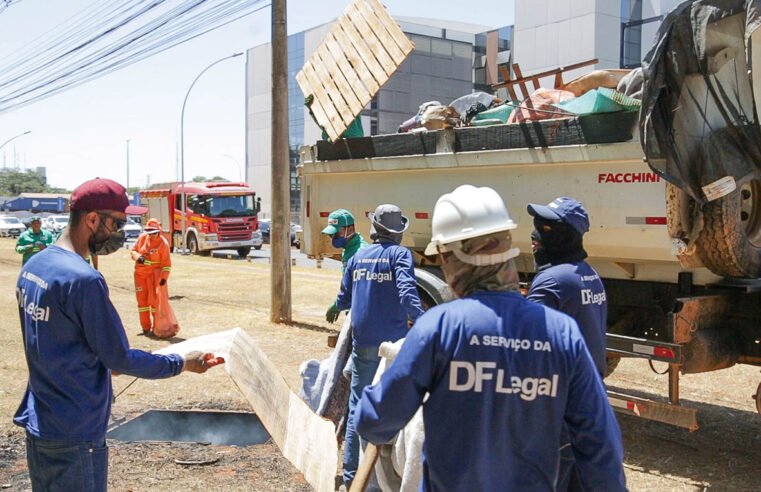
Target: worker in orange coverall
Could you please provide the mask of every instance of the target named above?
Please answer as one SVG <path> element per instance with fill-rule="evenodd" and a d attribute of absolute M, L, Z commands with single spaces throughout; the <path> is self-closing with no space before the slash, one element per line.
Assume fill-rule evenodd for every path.
<path fill-rule="evenodd" d="M 157 329 L 157 315 L 159 308 L 159 288 L 165 286 L 171 269 L 170 249 L 167 240 L 160 234 L 161 226 L 157 219 L 151 218 L 147 223 L 142 234 L 138 238 L 132 249 L 131 255 L 135 263 L 135 271 L 134 276 L 140 323 L 144 334 L 152 333 L 158 336 L 162 336 Z"/>

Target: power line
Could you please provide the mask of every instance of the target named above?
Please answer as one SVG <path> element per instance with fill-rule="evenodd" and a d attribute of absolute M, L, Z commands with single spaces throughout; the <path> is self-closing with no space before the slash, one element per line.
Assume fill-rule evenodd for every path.
<path fill-rule="evenodd" d="M 0 114 L 40 100 L 122 68 L 268 7 L 270 3 L 263 0 L 136 0 L 128 3 L 109 0 L 79 13 L 70 19 L 69 23 L 38 39 L 35 45 L 50 48 L 29 59 L 17 56 L 15 60 L 5 65 L 0 71 Z M 93 24 L 92 19 L 101 19 Z"/>

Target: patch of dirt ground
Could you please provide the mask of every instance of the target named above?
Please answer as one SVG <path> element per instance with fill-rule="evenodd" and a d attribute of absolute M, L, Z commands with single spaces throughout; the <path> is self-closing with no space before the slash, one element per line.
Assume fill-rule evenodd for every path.
<path fill-rule="evenodd" d="M 173 272 L 169 282 L 173 306 L 183 330 L 169 342 L 141 337 L 132 282 L 133 265 L 126 251 L 121 251 L 101 259 L 100 266 L 110 288 L 112 300 L 122 317 L 132 347 L 152 351 L 192 337 L 238 327 L 244 329 L 268 355 L 295 392 L 300 386 L 298 367 L 303 360 L 328 356 L 327 336 L 338 327 L 324 322 L 324 311 L 332 301 L 339 285 L 340 272 L 292 266 L 293 326 L 276 325 L 269 322 L 270 282 L 268 264 L 216 258 L 173 255 Z M 630 490 L 760 490 L 761 474 L 761 420 L 750 397 L 761 380 L 761 373 L 757 367 L 737 366 L 723 371 L 682 377 L 682 403 L 698 408 L 701 428 L 695 433 L 626 416 L 619 416 L 625 447 L 625 469 Z M 109 489 L 115 491 L 255 491 L 312 490 L 301 475 L 281 454 L 272 441 L 263 445 L 242 447 L 152 442 L 122 442 L 110 440 Z M 30 484 L 25 460 L 23 431 L 10 422 L 26 386 L 27 374 L 19 330 L 14 288 L 20 263 L 13 240 L 0 238 L 0 297 L 0 346 L 4 347 L 6 356 L 0 359 L 0 488 L 7 490 L 30 490 Z M 137 380 L 122 375 L 113 379 L 117 398 L 111 414 L 114 421 L 128 420 L 149 409 L 184 410 L 194 409 L 252 411 L 249 402 L 242 396 L 224 370 L 216 368 L 203 375 L 187 374 L 161 381 Z M 606 383 L 620 390 L 628 389 L 663 397 L 667 387 L 667 377 L 654 374 L 642 360 L 624 360 Z M 175 460 L 206 463 L 190 465 L 178 464 Z"/>

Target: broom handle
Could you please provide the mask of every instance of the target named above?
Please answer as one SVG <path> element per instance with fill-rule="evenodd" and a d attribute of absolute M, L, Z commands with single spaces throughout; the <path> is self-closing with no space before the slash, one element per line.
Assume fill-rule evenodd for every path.
<path fill-rule="evenodd" d="M 364 492 L 365 489 L 368 483 L 379 455 L 377 446 L 369 443 L 366 447 L 361 461 L 354 479 L 349 492 Z"/>

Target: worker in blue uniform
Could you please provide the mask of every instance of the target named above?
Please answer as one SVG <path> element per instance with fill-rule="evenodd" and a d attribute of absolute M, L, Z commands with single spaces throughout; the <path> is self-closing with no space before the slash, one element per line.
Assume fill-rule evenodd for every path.
<path fill-rule="evenodd" d="M 425 253 L 439 257 L 446 282 L 459 299 L 434 307 L 419 318 L 407 336 L 397 358 L 376 384 L 365 389 L 357 413 L 357 430 L 363 438 L 375 444 L 387 443 L 404 426 L 422 403 L 425 431 L 422 490 L 471 491 L 486 490 L 554 491 L 560 459 L 558 444 L 563 426 L 567 424 L 583 485 L 587 491 L 625 491 L 621 434 L 606 397 L 605 390 L 575 321 L 569 316 L 526 300 L 519 293 L 517 272 L 513 259 L 520 253 L 512 245 L 510 231 L 516 227 L 499 195 L 493 189 L 464 185 L 438 199 L 432 218 L 432 239 Z"/>
<path fill-rule="evenodd" d="M 606 342 L 607 298 L 605 289 L 599 275 L 585 260 L 587 254 L 583 247 L 583 236 L 589 229 L 590 224 L 587 211 L 579 201 L 569 197 L 558 197 L 547 205 L 529 204 L 526 211 L 533 217 L 532 247 L 537 273 L 532 282 L 528 294 L 528 299 L 560 311 L 572 317 L 578 324 L 589 352 L 601 377 L 606 375 Z M 563 431 L 560 440 L 561 458 L 557 488 L 559 492 L 574 492 L 582 490 L 578 477 L 578 472 L 567 432 Z"/>
<path fill-rule="evenodd" d="M 179 355 L 157 355 L 130 348 L 121 320 L 109 298 L 109 291 L 103 276 L 85 261 L 92 255 L 111 254 L 124 244 L 124 227 L 128 213 L 132 213 L 124 187 L 110 180 L 97 178 L 81 184 L 72 192 L 70 222 L 58 242 L 35 255 L 23 267 L 18 278 L 16 291 L 29 376 L 27 388 L 13 421 L 26 430 L 27 461 L 33 491 L 106 491 L 107 485 L 108 452 L 105 439 L 113 395 L 111 371 L 149 379 L 167 378 L 185 371 L 204 373 L 209 366 L 207 360 L 212 354 L 192 352 L 183 357 Z"/>
<path fill-rule="evenodd" d="M 325 317 L 331 322 L 339 312 L 351 308 L 352 346 L 351 364 L 352 370 L 349 410 L 345 441 L 343 468 L 343 478 L 346 488 L 350 488 L 358 466 L 360 443 L 356 430 L 356 408 L 363 388 L 371 383 L 380 362 L 378 351 L 381 342 L 396 341 L 407 336 L 409 319 L 414 322 L 423 312 L 416 286 L 413 258 L 410 251 L 400 245 L 404 232 L 410 224 L 397 205 L 383 204 L 367 215 L 371 223 L 370 236 L 373 243 L 357 251 L 346 266 L 339 295 Z"/>

